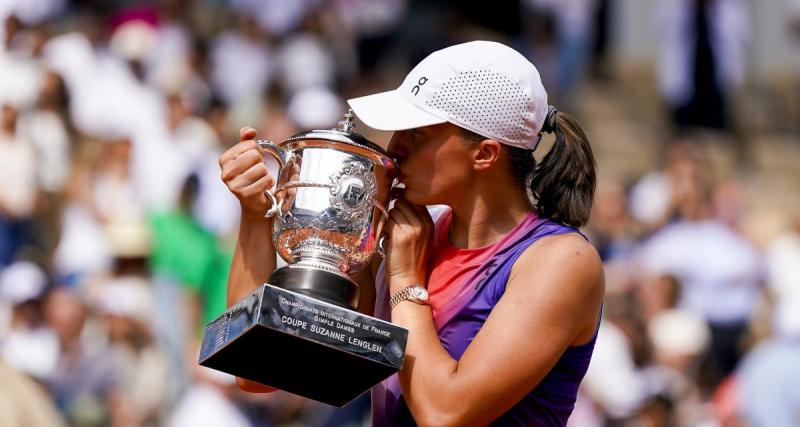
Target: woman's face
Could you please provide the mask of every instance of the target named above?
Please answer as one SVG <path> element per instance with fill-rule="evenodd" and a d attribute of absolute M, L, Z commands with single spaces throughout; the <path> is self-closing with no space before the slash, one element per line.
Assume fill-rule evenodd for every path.
<path fill-rule="evenodd" d="M 472 174 L 472 160 L 470 144 L 465 143 L 462 131 L 456 126 L 447 123 L 395 132 L 388 146 L 388 151 L 398 162 L 401 173 L 399 179 L 406 186 L 405 195 L 406 199 L 415 204 L 421 205 L 444 204 L 451 205 L 453 200 L 466 192 L 469 187 L 469 179 Z"/>

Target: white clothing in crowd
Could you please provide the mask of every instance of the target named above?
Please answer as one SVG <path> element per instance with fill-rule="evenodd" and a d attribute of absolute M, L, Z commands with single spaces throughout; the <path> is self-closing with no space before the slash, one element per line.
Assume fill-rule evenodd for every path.
<path fill-rule="evenodd" d="M 68 90 L 73 97 L 73 93 L 84 80 L 83 76 L 90 76 L 94 68 L 95 56 L 91 42 L 82 34 L 78 32 L 71 32 L 52 37 L 43 48 L 44 61 L 48 67 L 59 73 L 65 81 Z"/>
<path fill-rule="evenodd" d="M 92 180 L 92 197 L 93 207 L 103 220 L 125 220 L 133 218 L 141 218 L 144 214 L 144 210 L 137 193 L 129 179 L 111 174 L 94 174 Z"/>
<path fill-rule="evenodd" d="M 583 36 L 587 35 L 592 26 L 592 19 L 596 6 L 597 0 L 524 0 L 523 4 L 529 8 L 540 11 L 548 11 L 552 13 L 556 21 L 556 25 L 560 33 L 569 33 L 578 36 Z"/>
<path fill-rule="evenodd" d="M 638 370 L 633 360 L 631 344 L 623 332 L 611 322 L 602 322 L 599 330 L 592 359 L 582 384 L 582 388 L 591 400 L 600 404 L 607 413 L 614 417 L 624 417 L 633 414 L 648 397 L 648 390 L 646 380 Z"/>
<path fill-rule="evenodd" d="M 51 329 L 42 327 L 33 329 L 11 329 L 2 342 L 0 356 L 5 362 L 17 369 L 41 380 L 46 380 L 55 372 L 59 355 L 59 339 Z"/>
<path fill-rule="evenodd" d="M 738 375 L 740 383 L 742 408 L 743 417 L 749 425 L 757 427 L 796 427 L 800 419 L 800 389 L 796 386 L 800 378 L 800 372 L 797 368 L 797 362 L 800 357 L 800 345 L 796 342 L 782 342 L 769 340 L 752 350 L 743 361 Z"/>
<path fill-rule="evenodd" d="M 63 277 L 97 274 L 109 271 L 112 264 L 111 248 L 99 223 L 89 207 L 80 205 L 76 203 L 71 203 L 65 207 L 62 215 L 60 227 L 62 231 L 58 245 L 53 255 L 53 264 L 56 275 Z"/>
<path fill-rule="evenodd" d="M 13 305 L 15 305 L 40 298 L 44 294 L 47 284 L 47 277 L 40 267 L 28 261 L 17 261 L 0 271 L 0 301 Z"/>
<path fill-rule="evenodd" d="M 631 188 L 629 199 L 628 208 L 633 219 L 645 224 L 656 224 L 664 219 L 669 207 L 673 196 L 672 191 L 672 186 L 669 177 L 663 171 L 654 171 L 646 174 Z"/>
<path fill-rule="evenodd" d="M 654 315 L 646 324 L 647 334 L 652 345 L 657 359 L 667 360 L 702 355 L 711 342 L 711 331 L 704 319 L 695 313 L 680 309 L 666 309 Z"/>
<path fill-rule="evenodd" d="M 0 204 L 12 217 L 25 218 L 32 214 L 36 200 L 37 188 L 36 176 L 37 170 L 37 163 L 35 150 L 30 142 L 14 136 L 0 134 L 0 184 Z"/>
<path fill-rule="evenodd" d="M 242 14 L 252 16 L 261 28 L 272 34 L 279 35 L 284 35 L 298 27 L 310 9 L 318 0 L 295 0 L 288 2 L 284 0 L 230 0 L 231 6 L 237 10 Z"/>
<path fill-rule="evenodd" d="M 678 222 L 668 225 L 653 236 L 643 247 L 638 261 L 646 276 L 674 275 L 681 284 L 681 299 L 678 306 L 695 312 L 714 324 L 744 323 L 749 318 L 759 299 L 759 287 L 763 279 L 763 266 L 759 253 L 752 244 L 723 224 L 715 220 Z"/>
<path fill-rule="evenodd" d="M 47 380 L 55 371 L 59 353 L 59 343 L 56 334 L 48 328 L 23 325 L 12 326 L 5 331 L 0 330 L 0 358 L 11 366 L 40 380 Z M 17 305 L 33 300 L 41 298 L 45 291 L 47 283 L 46 274 L 36 265 L 26 261 L 18 261 L 0 272 L 0 305 L 8 305 L 10 315 L 10 309 Z M 0 322 L 10 325 L 8 321 L 4 320 Z"/>
<path fill-rule="evenodd" d="M 205 80 L 192 65 L 192 35 L 181 23 L 167 22 L 158 27 L 156 34 L 156 44 L 159 48 L 150 50 L 146 59 L 148 84 L 160 89 L 164 94 L 171 94 L 180 93 L 188 99 L 194 112 L 201 111 L 208 107 L 211 97 L 211 88 Z"/>
<path fill-rule="evenodd" d="M 198 163 L 195 171 L 200 183 L 200 191 L 192 209 L 193 215 L 203 227 L 219 236 L 231 236 L 236 232 L 240 217 L 240 205 L 238 200 L 230 191 L 220 178 L 221 172 L 219 164 L 219 157 L 222 151 L 211 151 L 206 154 L 205 158 Z"/>
<path fill-rule="evenodd" d="M 10 50 L 9 52 L 0 52 L 0 105 L 5 104 L 9 104 L 21 109 L 32 106 L 36 100 L 42 83 L 43 75 L 43 71 L 40 64 L 37 60 Z"/>
<path fill-rule="evenodd" d="M 148 67 L 148 81 L 160 88 L 167 93 L 173 92 L 179 88 L 178 84 L 182 81 L 181 73 L 185 73 L 189 60 L 191 49 L 192 37 L 188 30 L 180 24 L 167 21 L 156 30 L 155 43 L 158 47 L 149 51 L 146 60 Z"/>
<path fill-rule="evenodd" d="M 195 171 L 209 152 L 215 149 L 218 143 L 215 135 L 209 126 L 200 119 L 190 117 L 182 121 L 177 128 L 171 131 L 161 126 L 137 133 L 133 140 L 133 156 L 132 160 L 134 185 L 137 193 L 146 211 L 173 209 L 177 204 L 183 184 L 188 176 Z"/>
<path fill-rule="evenodd" d="M 323 86 L 329 86 L 334 83 L 335 71 L 334 58 L 318 36 L 310 34 L 301 34 L 287 40 L 278 54 L 279 72 L 279 77 L 283 87 L 290 94 L 309 88 Z"/>
<path fill-rule="evenodd" d="M 214 385 L 201 383 L 192 386 L 178 403 L 166 425 L 170 427 L 181 427 L 185 426 L 202 427 L 214 427 L 224 425 L 230 427 L 248 427 L 252 425 L 243 414 L 241 410 L 237 408 L 225 394 Z"/>
<path fill-rule="evenodd" d="M 287 110 L 287 116 L 298 128 L 307 130 L 314 129 L 326 129 L 334 127 L 343 118 L 344 108 L 344 103 L 338 96 L 328 89 L 323 87 L 316 87 L 303 90 L 292 96 L 289 102 Z"/>
<path fill-rule="evenodd" d="M 70 141 L 68 132 L 64 122 L 59 115 L 51 111 L 35 110 L 24 114 L 20 117 L 19 128 L 19 133 L 32 143 L 36 153 L 38 183 L 44 191 L 57 192 L 63 189 L 69 174 L 70 166 Z"/>
<path fill-rule="evenodd" d="M 352 28 L 358 36 L 366 37 L 385 34 L 401 22 L 407 10 L 407 0 L 334 0 L 333 4 L 338 16 L 347 28 Z"/>
<path fill-rule="evenodd" d="M 773 335 L 760 343 L 747 354 L 740 365 L 737 375 L 741 392 L 741 411 L 746 422 L 751 426 L 788 427 L 796 426 L 800 420 L 800 389 L 796 386 L 800 380 L 800 372 L 797 368 L 797 362 L 800 358 L 800 296 L 796 295 L 779 300 L 773 313 Z"/>
<path fill-rule="evenodd" d="M 67 0 L 3 0 L 0 4 L 0 22 L 4 21 L 6 17 L 12 14 L 19 18 L 23 23 L 31 25 L 40 23 L 61 13 L 65 8 Z"/>
<path fill-rule="evenodd" d="M 210 51 L 211 75 L 211 83 L 216 92 L 229 104 L 234 104 L 252 99 L 261 99 L 273 75 L 275 66 L 273 54 L 263 41 L 250 39 L 237 32 L 228 31 L 215 38 Z"/>
<path fill-rule="evenodd" d="M 672 0 L 660 2 L 657 12 L 657 21 L 654 29 L 661 44 L 658 60 L 658 83 L 663 96 L 672 105 L 683 105 L 693 93 L 693 62 L 695 42 L 694 35 L 691 30 L 695 0 Z M 743 82 L 746 64 L 746 50 L 750 38 L 749 3 L 745 0 L 714 0 L 709 3 L 710 40 L 715 61 L 717 78 L 723 92 L 736 87 Z"/>
<path fill-rule="evenodd" d="M 64 79 L 71 97 L 70 108 L 71 118 L 78 129 L 88 135 L 106 139 L 129 137 L 141 130 L 151 128 L 163 122 L 165 115 L 164 97 L 161 93 L 137 80 L 126 63 L 114 54 L 103 48 L 94 48 L 85 36 L 79 33 L 68 33 L 54 38 L 45 45 L 45 55 L 48 65 L 57 71 Z"/>
<path fill-rule="evenodd" d="M 800 296 L 800 253 L 800 234 L 797 232 L 791 232 L 782 234 L 771 242 L 767 247 L 765 253 L 765 260 L 769 274 L 768 285 L 770 289 L 778 299 Z"/>

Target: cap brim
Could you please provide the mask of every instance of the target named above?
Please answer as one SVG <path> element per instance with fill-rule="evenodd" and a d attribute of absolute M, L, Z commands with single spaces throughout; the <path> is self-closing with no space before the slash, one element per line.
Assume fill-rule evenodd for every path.
<path fill-rule="evenodd" d="M 363 123 L 372 128 L 385 131 L 396 131 L 444 123 L 446 120 L 425 111 L 414 105 L 402 97 L 396 90 L 380 93 L 348 100 L 348 103 L 356 115 Z"/>

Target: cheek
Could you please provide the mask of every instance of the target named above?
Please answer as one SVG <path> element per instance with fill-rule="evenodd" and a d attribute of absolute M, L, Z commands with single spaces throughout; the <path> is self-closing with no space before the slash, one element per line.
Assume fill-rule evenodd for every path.
<path fill-rule="evenodd" d="M 466 184 L 468 176 L 466 168 L 463 162 L 459 162 L 457 158 L 449 157 L 443 153 L 439 153 L 440 155 L 428 157 L 424 160 L 414 164 L 413 172 L 414 176 L 407 187 L 405 196 L 411 202 L 419 205 L 445 204 L 453 197 L 468 189 Z"/>

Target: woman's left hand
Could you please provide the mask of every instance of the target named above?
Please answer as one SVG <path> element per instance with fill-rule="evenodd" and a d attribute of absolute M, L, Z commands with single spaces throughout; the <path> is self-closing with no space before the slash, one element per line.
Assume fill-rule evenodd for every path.
<path fill-rule="evenodd" d="M 390 210 L 387 230 L 389 237 L 386 259 L 386 279 L 392 294 L 408 286 L 415 284 L 425 285 L 427 270 L 427 254 L 432 241 L 433 223 L 426 207 L 414 205 L 401 196 L 395 202 L 394 207 Z"/>

